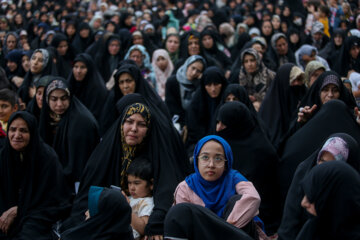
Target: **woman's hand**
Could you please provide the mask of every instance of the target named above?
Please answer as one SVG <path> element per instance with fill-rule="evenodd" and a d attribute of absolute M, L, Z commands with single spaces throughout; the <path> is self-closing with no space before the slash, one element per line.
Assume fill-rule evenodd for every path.
<path fill-rule="evenodd" d="M 121 191 L 123 195 L 126 199 L 129 204 L 130 204 L 130 200 L 127 195 L 126 195 L 124 191 Z"/>
<path fill-rule="evenodd" d="M 145 236 L 145 240 L 163 240 L 163 236 L 161 235 L 157 235 L 153 236 Z"/>
<path fill-rule="evenodd" d="M 355 107 L 354 109 L 354 113 L 356 117 L 356 121 L 360 126 L 360 112 L 358 108 L 359 107 Z"/>
<path fill-rule="evenodd" d="M 9 209 L 2 214 L 0 218 L 0 229 L 1 229 L 3 233 L 7 234 L 9 229 L 11 225 L 14 221 L 17 215 L 17 211 L 18 207 L 16 206 Z"/>
<path fill-rule="evenodd" d="M 297 122 L 305 123 L 306 122 L 310 119 L 314 111 L 317 107 L 317 106 L 315 103 L 311 108 L 308 106 L 303 107 L 305 108 L 300 108 L 299 112 L 298 113 L 298 117 Z"/>

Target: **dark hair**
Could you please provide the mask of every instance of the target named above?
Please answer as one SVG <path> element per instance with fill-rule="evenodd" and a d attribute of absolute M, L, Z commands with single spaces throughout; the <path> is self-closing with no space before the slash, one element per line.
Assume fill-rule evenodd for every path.
<path fill-rule="evenodd" d="M 152 184 L 153 174 L 153 170 L 151 162 L 146 158 L 142 157 L 138 157 L 133 160 L 130 165 L 126 172 L 128 176 L 129 175 L 132 175 L 148 182 L 148 184 Z"/>
<path fill-rule="evenodd" d="M 11 90 L 7 89 L 1 89 L 0 92 L 0 100 L 8 102 L 13 106 L 11 107 L 14 107 L 16 103 L 17 105 L 17 96 L 15 92 Z"/>
<path fill-rule="evenodd" d="M 330 11 L 329 7 L 325 5 L 321 5 L 319 8 L 320 11 L 324 13 L 325 13 L 325 14 L 328 18 L 330 15 Z"/>

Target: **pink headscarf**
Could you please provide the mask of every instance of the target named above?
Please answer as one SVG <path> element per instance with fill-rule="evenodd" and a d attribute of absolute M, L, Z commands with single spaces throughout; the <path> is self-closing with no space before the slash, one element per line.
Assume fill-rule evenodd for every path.
<path fill-rule="evenodd" d="M 171 75 L 173 71 L 174 67 L 169 55 L 167 51 L 163 49 L 159 49 L 155 51 L 154 52 L 152 58 L 152 65 L 154 70 L 156 81 L 156 89 L 159 95 L 162 99 L 163 100 L 165 100 L 165 85 L 167 80 Z M 156 63 L 159 56 L 161 56 L 168 60 L 168 64 L 166 69 L 163 71 L 158 67 Z"/>

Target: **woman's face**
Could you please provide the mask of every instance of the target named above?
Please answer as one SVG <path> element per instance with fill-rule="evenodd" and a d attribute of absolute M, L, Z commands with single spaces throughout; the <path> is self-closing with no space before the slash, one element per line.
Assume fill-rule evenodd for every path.
<path fill-rule="evenodd" d="M 318 163 L 318 164 L 322 164 L 322 163 L 335 160 L 334 155 L 329 152 L 325 151 L 321 154 L 320 160 L 319 158 Z"/>
<path fill-rule="evenodd" d="M 244 67 L 246 72 L 251 74 L 255 72 L 257 68 L 256 60 L 254 56 L 249 54 L 245 54 L 243 62 Z"/>
<path fill-rule="evenodd" d="M 199 39 L 197 38 L 193 38 L 188 41 L 188 52 L 190 56 L 195 55 L 201 54 L 200 53 L 200 46 Z"/>
<path fill-rule="evenodd" d="M 14 120 L 13 120 L 10 126 L 9 125 L 8 136 L 11 147 L 16 151 L 24 151 L 25 149 L 28 145 L 30 141 L 30 132 L 27 124 L 22 118 L 18 118 Z"/>
<path fill-rule="evenodd" d="M 317 216 L 316 209 L 315 210 L 315 205 L 314 203 L 310 203 L 306 195 L 305 195 L 303 199 L 302 198 L 301 206 L 306 209 L 307 212 L 314 216 Z"/>
<path fill-rule="evenodd" d="M 325 70 L 323 68 L 319 68 L 321 69 L 318 69 L 312 73 L 311 77 L 310 75 L 309 87 L 313 86 L 312 85 L 317 79 Z"/>
<path fill-rule="evenodd" d="M 198 158 L 198 166 L 199 172 L 202 178 L 207 181 L 215 181 L 219 179 L 223 174 L 225 170 L 225 162 L 226 160 L 224 150 L 221 144 L 215 141 L 209 141 L 204 144 L 199 153 Z"/>
<path fill-rule="evenodd" d="M 334 42 L 336 46 L 341 46 L 343 42 L 343 38 L 339 35 L 336 35 L 334 38 Z"/>
<path fill-rule="evenodd" d="M 8 50 L 12 50 L 16 48 L 16 37 L 12 35 L 9 35 L 6 40 L 6 43 Z"/>
<path fill-rule="evenodd" d="M 27 72 L 28 72 L 30 68 L 30 60 L 28 56 L 26 55 L 25 54 L 22 58 L 22 66 L 26 73 Z"/>
<path fill-rule="evenodd" d="M 74 26 L 70 24 L 70 25 L 67 26 L 66 31 L 66 32 L 68 36 L 72 36 L 75 35 L 76 31 L 75 27 Z"/>
<path fill-rule="evenodd" d="M 211 49 L 213 47 L 214 43 L 213 38 L 209 35 L 205 35 L 202 39 L 202 43 L 204 47 L 204 48 L 208 49 Z"/>
<path fill-rule="evenodd" d="M 239 100 L 234 94 L 230 93 L 226 98 L 225 102 L 239 101 Z"/>
<path fill-rule="evenodd" d="M 132 51 L 131 52 L 129 56 L 129 59 L 134 60 L 138 67 L 141 67 L 143 64 L 143 56 L 141 52 L 142 51 L 140 51 L 136 49 Z"/>
<path fill-rule="evenodd" d="M 217 98 L 220 94 L 222 88 L 222 84 L 220 83 L 210 83 L 212 84 L 207 84 L 205 85 L 205 89 L 210 97 L 213 98 Z"/>
<path fill-rule="evenodd" d="M 299 40 L 299 35 L 295 33 L 291 34 L 289 38 L 290 42 L 294 44 L 298 43 L 300 39 Z"/>
<path fill-rule="evenodd" d="M 128 73 L 122 73 L 119 78 L 119 87 L 121 92 L 124 96 L 130 94 L 135 93 L 136 85 L 135 79 Z"/>
<path fill-rule="evenodd" d="M 281 24 L 280 20 L 276 18 L 273 18 L 271 22 L 274 29 L 276 29 L 276 30 L 280 28 L 280 24 Z"/>
<path fill-rule="evenodd" d="M 74 64 L 73 70 L 73 74 L 76 81 L 83 81 L 86 76 L 88 69 L 85 63 L 79 61 Z"/>
<path fill-rule="evenodd" d="M 262 26 L 262 33 L 266 36 L 270 36 L 272 33 L 272 26 L 270 21 L 265 21 Z"/>
<path fill-rule="evenodd" d="M 43 68 L 44 63 L 43 54 L 40 52 L 36 52 L 36 53 L 32 55 L 30 62 L 30 69 L 33 74 L 37 74 L 41 73 L 41 72 Z"/>
<path fill-rule="evenodd" d="M 360 51 L 360 47 L 358 46 L 353 46 L 352 48 L 351 46 L 350 53 L 350 54 L 353 59 L 357 59 Z"/>
<path fill-rule="evenodd" d="M 9 60 L 8 59 L 7 66 L 11 72 L 14 72 L 17 68 L 17 63 Z"/>
<path fill-rule="evenodd" d="M 110 42 L 108 46 L 108 51 L 110 55 L 114 56 L 118 54 L 120 50 L 120 42 L 118 40 L 114 40 Z"/>
<path fill-rule="evenodd" d="M 322 89 L 320 93 L 320 97 L 322 104 L 324 104 L 331 100 L 335 99 L 339 99 L 340 95 L 339 89 L 336 85 L 332 84 L 328 84 Z"/>
<path fill-rule="evenodd" d="M 65 41 L 61 41 L 58 46 L 57 48 L 57 52 L 58 52 L 60 56 L 64 56 L 67 52 L 68 48 L 68 44 L 67 41 L 63 40 Z"/>
<path fill-rule="evenodd" d="M 40 109 L 42 109 L 42 102 L 44 90 L 46 88 L 42 87 L 38 87 L 36 91 L 36 101 L 39 108 Z"/>
<path fill-rule="evenodd" d="M 168 61 L 165 57 L 161 56 L 159 56 L 156 61 L 156 64 L 161 71 L 165 71 L 168 65 Z"/>
<path fill-rule="evenodd" d="M 204 65 L 201 63 L 203 62 L 197 61 L 189 65 L 186 72 L 186 76 L 189 81 L 191 81 L 200 78 L 202 74 Z"/>
<path fill-rule="evenodd" d="M 166 49 L 167 49 L 169 53 L 174 53 L 178 50 L 180 45 L 179 38 L 176 36 L 171 36 L 167 39 L 166 44 Z"/>
<path fill-rule="evenodd" d="M 138 113 L 136 113 L 125 119 L 123 126 L 123 131 L 124 137 L 126 144 L 130 145 L 131 146 L 135 146 L 143 142 L 144 138 L 145 138 L 147 133 L 148 127 L 144 118 Z"/>
<path fill-rule="evenodd" d="M 56 89 L 50 93 L 49 100 L 49 106 L 52 112 L 56 114 L 60 115 L 66 112 L 66 111 L 69 107 L 70 103 L 70 99 L 67 93 L 62 89 Z"/>
<path fill-rule="evenodd" d="M 86 38 L 89 37 L 90 33 L 90 30 L 88 29 L 84 29 L 80 30 L 80 33 L 79 33 L 82 38 Z"/>
<path fill-rule="evenodd" d="M 108 24 L 106 27 L 106 31 L 109 32 L 114 33 L 115 31 L 115 26 L 112 24 Z"/>
<path fill-rule="evenodd" d="M 133 39 L 133 44 L 136 45 L 143 45 L 144 44 L 144 40 L 142 36 L 134 36 Z"/>

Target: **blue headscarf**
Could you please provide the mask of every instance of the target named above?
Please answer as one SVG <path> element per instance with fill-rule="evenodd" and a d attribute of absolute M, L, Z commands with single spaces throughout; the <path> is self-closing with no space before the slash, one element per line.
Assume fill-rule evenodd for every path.
<path fill-rule="evenodd" d="M 236 194 L 236 190 L 235 188 L 236 184 L 242 181 L 246 181 L 248 180 L 237 171 L 232 169 L 233 158 L 233 154 L 230 145 L 222 138 L 218 136 L 214 135 L 210 135 L 203 138 L 199 141 L 195 147 L 194 154 L 194 165 L 195 173 L 188 176 L 185 180 L 188 185 L 205 203 L 205 207 L 211 210 L 215 213 L 221 218 L 226 205 L 228 201 L 232 196 Z M 212 140 L 213 140 L 219 143 L 223 146 L 224 151 L 227 162 L 227 166 L 225 170 L 220 178 L 214 181 L 207 181 L 202 178 L 198 169 L 198 156 L 202 148 L 205 143 Z"/>

